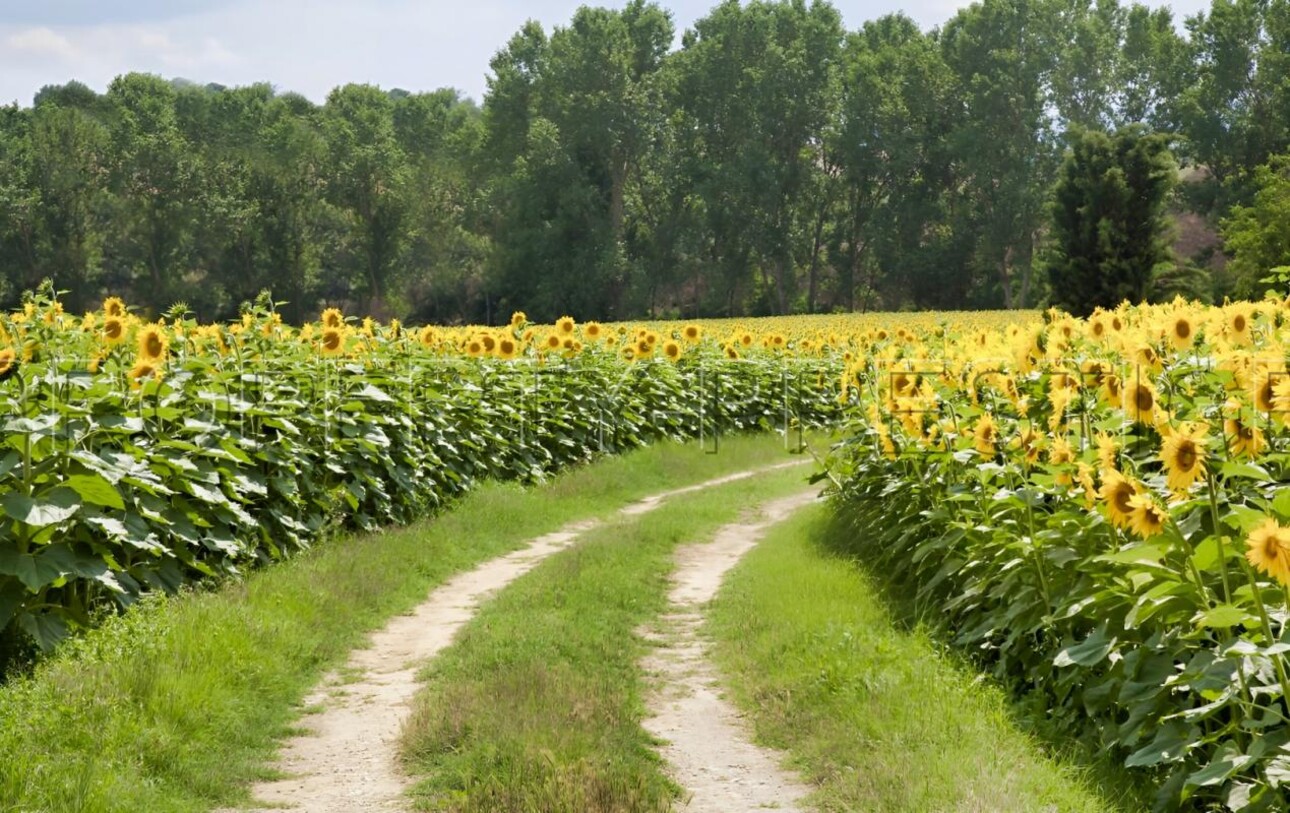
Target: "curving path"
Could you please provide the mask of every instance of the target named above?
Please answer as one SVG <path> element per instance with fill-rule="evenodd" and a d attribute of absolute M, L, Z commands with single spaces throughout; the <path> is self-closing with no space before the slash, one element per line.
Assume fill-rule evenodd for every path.
<path fill-rule="evenodd" d="M 687 545 L 676 552 L 677 567 L 670 596 L 671 612 L 660 619 L 660 627 L 644 634 L 661 645 L 645 659 L 644 667 L 657 678 L 644 728 L 664 743 L 658 749 L 688 796 L 677 808 L 688 813 L 728 813 L 772 809 L 786 813 L 801 813 L 798 803 L 811 789 L 781 768 L 778 754 L 754 744 L 737 710 L 720 696 L 716 671 L 707 657 L 707 647 L 700 635 L 701 608 L 714 598 L 727 571 L 757 543 L 766 530 L 817 498 L 815 490 L 762 505 L 759 518 L 722 527 L 711 542 Z"/>
<path fill-rule="evenodd" d="M 444 583 L 410 614 L 395 619 L 372 636 L 370 648 L 354 651 L 346 668 L 327 677 L 305 701 L 306 707 L 321 709 L 301 721 L 308 731 L 285 742 L 277 766 L 286 778 L 256 785 L 251 793 L 264 810 L 302 810 L 311 813 L 351 813 L 355 811 L 399 811 L 405 808 L 403 794 L 408 784 L 397 762 L 397 741 L 417 687 L 416 674 L 426 661 L 448 646 L 487 598 L 538 565 L 542 560 L 571 546 L 579 536 L 603 524 L 597 520 L 584 520 L 533 540 L 527 547 L 489 561 Z M 737 473 L 646 497 L 621 509 L 623 515 L 640 515 L 656 508 L 669 498 L 809 462 L 796 461 Z"/>

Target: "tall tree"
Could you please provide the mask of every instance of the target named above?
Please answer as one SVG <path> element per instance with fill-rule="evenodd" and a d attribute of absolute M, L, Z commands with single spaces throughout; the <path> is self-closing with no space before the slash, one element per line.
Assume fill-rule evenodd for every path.
<path fill-rule="evenodd" d="M 726 0 L 695 25 L 678 57 L 680 68 L 677 94 L 681 126 L 691 130 L 695 191 L 703 200 L 712 242 L 712 259 L 722 271 L 728 313 L 734 311 L 737 291 L 755 259 L 772 312 L 787 313 L 795 287 L 795 257 L 804 254 L 799 243 L 802 193 L 808 188 L 811 174 L 820 171 L 825 132 L 835 108 L 835 76 L 844 35 L 836 8 L 824 2 L 754 0 L 743 7 L 735 0 Z"/>
<path fill-rule="evenodd" d="M 385 316 L 390 307 L 387 298 L 392 280 L 399 270 L 397 263 L 406 239 L 406 156 L 396 137 L 393 121 L 394 102 L 387 93 L 373 86 L 351 84 L 331 91 L 323 111 L 323 130 L 328 147 L 328 189 L 332 201 L 344 211 L 352 224 L 352 238 L 347 248 L 348 265 L 354 271 L 368 311 Z"/>
<path fill-rule="evenodd" d="M 1055 137 L 1046 107 L 1053 52 L 1049 29 L 1035 24 L 1045 10 L 1038 0 L 986 0 L 959 12 L 946 26 L 941 39 L 945 60 L 955 74 L 964 109 L 953 138 L 952 151 L 961 167 L 963 188 L 976 219 L 978 263 L 995 270 L 999 300 L 1005 308 L 1028 306 L 1035 249 L 1043 219 L 1044 200 L 1056 165 Z"/>
<path fill-rule="evenodd" d="M 1178 173 L 1165 136 L 1145 133 L 1141 126 L 1130 126 L 1111 136 L 1097 130 L 1080 133 L 1063 163 L 1053 205 L 1053 257 L 1047 268 L 1053 303 L 1077 315 L 1087 315 L 1098 307 L 1113 308 L 1125 300 L 1136 303 L 1146 300 L 1155 272 L 1171 259 L 1168 238 L 1169 222 L 1165 212 L 1166 199 Z"/>

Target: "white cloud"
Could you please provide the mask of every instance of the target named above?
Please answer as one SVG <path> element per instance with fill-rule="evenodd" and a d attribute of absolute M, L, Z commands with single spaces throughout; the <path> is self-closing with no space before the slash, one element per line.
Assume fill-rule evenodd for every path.
<path fill-rule="evenodd" d="M 66 37 L 44 26 L 18 30 L 8 35 L 4 40 L 6 46 L 20 53 L 40 57 L 55 57 L 67 60 L 75 59 L 78 55 L 77 49 Z"/>
<path fill-rule="evenodd" d="M 267 0 L 184 0 L 178 3 L 131 0 L 113 5 L 94 2 L 95 17 L 84 11 L 42 18 L 29 6 L 30 25 L 0 24 L 0 76 L 0 100 L 17 99 L 27 104 L 41 86 L 76 79 L 102 91 L 116 75 L 134 70 L 234 86 L 264 81 L 321 101 L 332 88 L 350 81 L 418 91 L 454 86 L 479 100 L 484 92 L 489 61 L 529 17 L 549 28 L 567 23 L 579 4 L 622 6 L 626 0 Z M 834 0 L 849 28 L 858 28 L 865 20 L 902 9 L 924 28 L 945 22 L 964 0 L 872 0 L 864 4 Z M 718 0 L 660 0 L 671 9 L 678 32 L 706 14 Z M 1176 0 L 1181 13 L 1208 4 L 1209 0 Z M 76 8 L 87 7 L 89 0 L 77 0 Z"/>

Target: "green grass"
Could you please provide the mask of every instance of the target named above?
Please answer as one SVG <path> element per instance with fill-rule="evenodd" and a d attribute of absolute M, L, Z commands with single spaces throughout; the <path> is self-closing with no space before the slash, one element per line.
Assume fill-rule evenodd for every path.
<path fill-rule="evenodd" d="M 447 577 L 578 518 L 604 514 L 635 497 L 784 459 L 782 440 L 762 436 L 723 439 L 720 455 L 704 455 L 697 446 L 661 445 L 568 472 L 543 487 L 487 484 L 437 518 L 398 530 L 334 539 L 291 561 L 253 574 L 242 582 L 146 604 L 73 643 L 26 675 L 0 687 L 0 811 L 198 811 L 247 801 L 249 782 L 265 777 L 277 743 L 300 717 L 300 700 L 327 669 L 342 665 L 348 652 L 392 615 L 407 611 Z"/>
<path fill-rule="evenodd" d="M 418 696 L 402 742 L 406 768 L 421 780 L 414 792 L 419 809 L 500 813 L 590 813 L 667 811 L 679 792 L 666 775 L 641 723 L 646 685 L 638 665 L 648 646 L 635 633 L 665 610 L 673 550 L 681 543 L 702 541 L 761 501 L 806 488 L 806 467 L 772 473 L 671 500 L 650 514 L 617 520 L 587 535 L 577 547 L 553 557 L 513 584 L 476 616 L 455 645 L 443 653 L 423 675 L 429 682 Z"/>
<path fill-rule="evenodd" d="M 737 704 L 750 713 L 758 741 L 789 752 L 791 764 L 818 788 L 811 799 L 824 811 L 978 811 L 1027 813 L 1148 809 L 1126 788 L 1088 764 L 1049 755 L 1043 744 L 1020 728 L 1005 694 L 919 631 L 893 622 L 890 608 L 879 598 L 873 579 L 852 561 L 828 553 L 821 542 L 829 532 L 827 506 L 814 506 L 778 527 L 731 573 L 711 609 L 706 630 L 716 640 L 716 657 Z"/>

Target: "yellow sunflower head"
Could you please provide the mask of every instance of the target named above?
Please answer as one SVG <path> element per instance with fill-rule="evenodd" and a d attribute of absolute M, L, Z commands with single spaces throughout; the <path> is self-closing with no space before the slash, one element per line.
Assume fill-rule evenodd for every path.
<path fill-rule="evenodd" d="M 104 315 L 108 317 L 123 317 L 126 312 L 126 306 L 122 299 L 115 297 L 109 297 L 103 301 L 103 307 Z"/>
<path fill-rule="evenodd" d="M 583 331 L 586 338 L 594 340 L 599 339 L 603 333 L 603 329 L 600 323 L 593 321 L 584 324 Z"/>
<path fill-rule="evenodd" d="M 148 377 L 158 381 L 162 379 L 163 370 L 162 363 L 159 358 L 139 358 L 128 373 L 132 388 L 139 388 Z"/>
<path fill-rule="evenodd" d="M 682 350 L 680 344 L 675 341 L 669 340 L 664 345 L 664 353 L 665 357 L 674 362 L 679 360 L 682 355 Z"/>
<path fill-rule="evenodd" d="M 1282 526 L 1274 519 L 1269 517 L 1249 534 L 1247 541 L 1246 559 L 1255 567 L 1274 578 L 1283 585 L 1290 585 L 1290 530 Z"/>
<path fill-rule="evenodd" d="M 113 345 L 117 344 L 124 340 L 126 331 L 125 323 L 123 318 L 119 316 L 109 316 L 104 321 L 102 329 L 104 339 L 108 344 Z"/>
<path fill-rule="evenodd" d="M 0 381 L 6 380 L 11 377 L 17 372 L 19 365 L 18 353 L 11 347 L 0 349 Z"/>
<path fill-rule="evenodd" d="M 560 334 L 569 335 L 575 331 L 576 324 L 573 318 L 566 315 L 557 320 L 556 324 L 556 328 Z"/>
<path fill-rule="evenodd" d="M 1175 492 L 1186 492 L 1194 482 L 1205 475 L 1205 455 L 1206 433 L 1204 425 L 1196 424 L 1184 424 L 1174 429 L 1164 440 L 1160 454 L 1167 477 L 1167 486 Z"/>
<path fill-rule="evenodd" d="M 1131 508 L 1128 523 L 1130 530 L 1143 539 L 1149 539 L 1161 533 L 1168 518 L 1167 512 L 1147 493 L 1137 493 L 1129 501 Z"/>
<path fill-rule="evenodd" d="M 1102 473 L 1102 486 L 1099 493 L 1106 506 L 1109 518 L 1113 525 L 1120 528 L 1128 527 L 1134 506 L 1131 501 L 1139 493 L 1139 489 L 1134 482 L 1124 476 L 1114 468 L 1105 468 Z"/>
<path fill-rule="evenodd" d="M 981 455 L 988 457 L 993 457 L 998 436 L 998 427 L 990 413 L 984 413 L 976 422 L 973 429 L 973 438 L 974 446 Z"/>
<path fill-rule="evenodd" d="M 698 324 L 689 324 L 684 327 L 682 332 L 685 340 L 692 343 L 699 341 L 703 332 Z"/>
<path fill-rule="evenodd" d="M 336 356 L 343 352 L 344 346 L 344 335 L 340 326 L 334 326 L 330 327 L 324 327 L 320 339 L 320 348 L 324 356 Z"/>
<path fill-rule="evenodd" d="M 154 360 L 160 360 L 165 356 L 168 346 L 168 339 L 164 330 L 160 325 L 153 324 L 144 326 L 137 335 L 138 351 L 140 358 Z"/>
<path fill-rule="evenodd" d="M 339 329 L 344 323 L 344 317 L 342 311 L 336 308 L 328 308 L 323 311 L 321 315 L 321 322 L 325 328 Z"/>
<path fill-rule="evenodd" d="M 526 315 L 523 311 L 514 311 L 511 317 L 510 326 L 514 329 L 520 329 L 527 323 L 528 319 Z"/>

